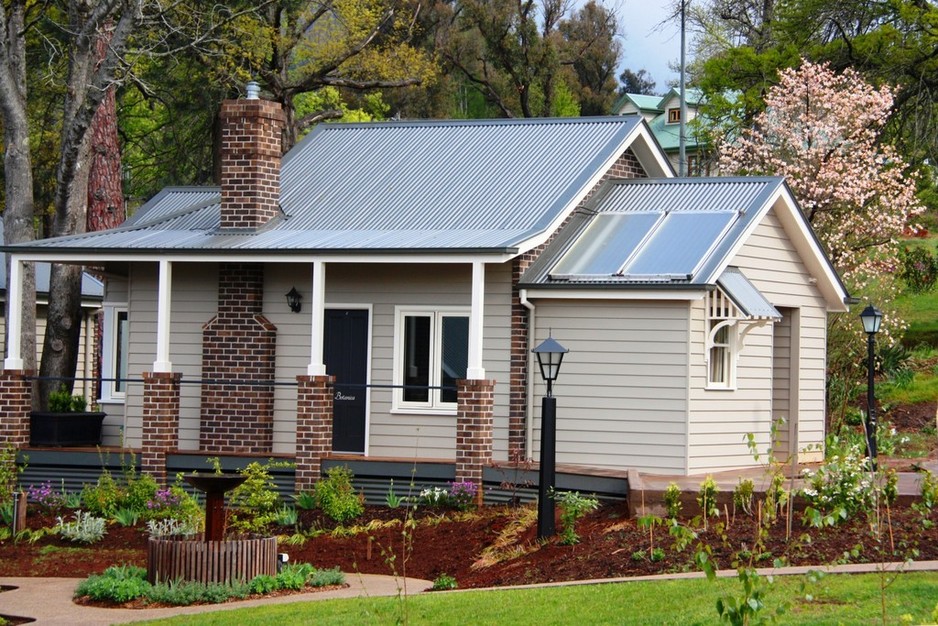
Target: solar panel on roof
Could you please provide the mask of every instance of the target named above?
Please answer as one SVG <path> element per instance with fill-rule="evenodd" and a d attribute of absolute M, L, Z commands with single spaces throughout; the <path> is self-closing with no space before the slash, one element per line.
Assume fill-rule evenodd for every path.
<path fill-rule="evenodd" d="M 554 269 L 552 274 L 561 275 L 609 275 L 616 274 L 661 217 L 658 213 L 610 213 L 596 216 L 586 231 L 577 242 L 563 257 Z"/>
<path fill-rule="evenodd" d="M 719 242 L 723 232 L 738 215 L 733 212 L 693 212 L 670 212 L 635 257 L 623 270 L 624 275 L 638 276 L 643 275 L 680 275 L 691 276 L 715 244 Z"/>

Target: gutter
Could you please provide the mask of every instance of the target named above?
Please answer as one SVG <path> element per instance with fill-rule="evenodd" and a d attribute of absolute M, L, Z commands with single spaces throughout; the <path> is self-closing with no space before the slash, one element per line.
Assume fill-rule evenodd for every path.
<path fill-rule="evenodd" d="M 527 289 L 519 289 L 519 302 L 529 311 L 528 320 L 526 367 L 526 409 L 525 432 L 525 449 L 527 458 L 532 458 L 533 442 L 533 423 L 534 389 L 531 378 L 533 353 L 532 348 L 535 326 L 535 320 L 536 306 L 527 299 Z"/>

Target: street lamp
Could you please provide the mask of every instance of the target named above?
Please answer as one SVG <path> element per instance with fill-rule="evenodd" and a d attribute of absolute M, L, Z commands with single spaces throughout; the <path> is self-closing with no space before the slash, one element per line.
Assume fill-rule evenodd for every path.
<path fill-rule="evenodd" d="M 867 360 L 868 378 L 867 411 L 867 418 L 865 424 L 869 459 L 873 470 L 877 470 L 877 446 L 876 435 L 877 425 L 875 403 L 874 378 L 874 356 L 875 336 L 879 331 L 882 319 L 882 312 L 870 303 L 859 315 L 868 338 L 868 356 Z"/>
<path fill-rule="evenodd" d="M 532 350 L 538 360 L 541 374 L 547 385 L 547 393 L 542 400 L 540 460 L 539 477 L 537 537 L 543 539 L 555 534 L 554 502 L 549 493 L 555 482 L 556 430 L 556 399 L 552 394 L 552 384 L 557 379 L 561 363 L 568 350 L 550 336 L 546 340 Z"/>

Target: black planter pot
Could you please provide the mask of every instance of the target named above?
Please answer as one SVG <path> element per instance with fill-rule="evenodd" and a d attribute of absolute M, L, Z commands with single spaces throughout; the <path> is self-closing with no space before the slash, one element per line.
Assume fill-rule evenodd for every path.
<path fill-rule="evenodd" d="M 102 423 L 106 414 L 102 412 L 83 412 L 61 413 L 32 411 L 30 415 L 30 446 L 96 446 L 101 444 Z"/>

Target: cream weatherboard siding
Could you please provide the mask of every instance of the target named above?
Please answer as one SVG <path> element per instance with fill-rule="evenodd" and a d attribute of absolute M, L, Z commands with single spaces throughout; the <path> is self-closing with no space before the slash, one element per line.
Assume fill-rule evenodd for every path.
<path fill-rule="evenodd" d="M 326 264 L 326 307 L 370 309 L 371 355 L 370 383 L 385 385 L 392 383 L 395 306 L 470 306 L 471 269 L 470 265 L 338 264 Z M 263 315 L 277 327 L 276 382 L 274 401 L 274 453 L 293 454 L 295 449 L 296 376 L 306 374 L 310 359 L 310 266 L 306 264 L 266 264 Z M 200 379 L 202 326 L 216 313 L 218 267 L 213 264 L 173 264 L 173 279 L 170 359 L 176 372 L 182 372 L 180 432 L 180 450 L 198 450 L 200 387 L 185 381 Z M 452 458 L 455 454 L 455 415 L 424 415 L 391 411 L 391 390 L 371 389 L 369 407 L 368 450 L 369 456 Z M 496 380 L 495 415 L 496 459 L 507 459 L 507 424 L 509 389 L 510 305 L 510 268 L 507 263 L 486 266 L 484 365 L 487 377 Z M 151 371 L 155 353 L 157 267 L 137 264 L 131 282 L 130 377 L 139 378 L 143 371 Z M 141 435 L 142 384 L 130 385 L 126 401 L 128 444 L 139 445 Z M 294 285 L 304 297 L 301 313 L 290 313 L 284 296 Z"/>
<path fill-rule="evenodd" d="M 768 398 L 777 397 L 783 391 L 774 385 L 774 367 L 784 348 L 775 351 L 772 324 L 752 330 L 738 356 L 736 389 L 732 390 L 705 390 L 706 372 L 704 357 L 705 318 L 702 302 L 693 308 L 693 328 L 692 339 L 689 470 L 693 473 L 723 470 L 752 465 L 753 459 L 743 435 L 753 433 L 762 456 L 769 447 L 773 409 Z M 824 435 L 827 307 L 824 299 L 785 233 L 773 210 L 769 212 L 729 265 L 738 267 L 774 306 L 796 312 L 799 328 L 792 328 L 789 340 L 798 342 L 801 348 L 797 364 L 788 363 L 789 371 L 782 373 L 782 379 L 797 371 L 797 379 L 789 383 L 797 386 L 797 416 L 787 416 L 797 420 L 797 443 L 801 460 L 809 460 L 818 454 L 817 450 L 801 453 L 807 447 L 821 445 Z"/>
<path fill-rule="evenodd" d="M 535 346 L 550 334 L 570 351 L 563 362 L 554 393 L 557 398 L 557 462 L 620 469 L 633 468 L 655 473 L 684 473 L 686 450 L 688 305 L 681 301 L 574 300 L 542 300 L 536 302 Z M 537 373 L 531 376 L 536 379 L 533 459 L 539 456 L 541 398 L 546 391 Z"/>
<path fill-rule="evenodd" d="M 821 460 L 825 431 L 826 402 L 825 387 L 826 382 L 827 328 L 828 317 L 827 303 L 793 247 L 774 211 L 770 211 L 734 261 L 765 296 L 777 307 L 796 309 L 800 324 L 796 333 L 793 329 L 793 340 L 800 344 L 798 363 L 791 366 L 798 373 L 797 390 L 798 401 L 797 440 L 799 461 Z"/>
<path fill-rule="evenodd" d="M 182 374 L 180 397 L 179 450 L 198 450 L 199 438 L 200 386 L 195 382 L 201 378 L 202 326 L 214 316 L 217 310 L 217 266 L 213 264 L 174 263 L 172 271 L 170 358 L 174 371 Z M 129 378 L 139 380 L 145 371 L 151 371 L 156 357 L 157 284 L 158 268 L 156 264 L 132 264 L 129 298 L 130 311 L 129 366 Z M 128 385 L 126 400 L 126 437 L 129 445 L 139 448 L 142 434 L 142 383 Z"/>

